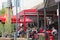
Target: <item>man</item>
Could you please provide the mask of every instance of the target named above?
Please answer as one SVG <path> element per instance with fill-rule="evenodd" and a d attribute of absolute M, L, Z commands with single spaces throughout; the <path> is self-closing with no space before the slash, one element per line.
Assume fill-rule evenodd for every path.
<path fill-rule="evenodd" d="M 52 28 L 52 32 L 53 38 L 54 40 L 58 40 L 57 30 L 53 27 Z"/>
<path fill-rule="evenodd" d="M 57 34 L 57 30 L 53 27 L 52 28 L 52 35 L 56 36 L 55 35 Z"/>

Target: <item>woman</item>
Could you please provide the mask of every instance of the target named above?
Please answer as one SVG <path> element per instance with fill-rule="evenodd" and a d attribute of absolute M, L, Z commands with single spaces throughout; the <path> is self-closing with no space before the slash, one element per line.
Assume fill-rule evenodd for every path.
<path fill-rule="evenodd" d="M 38 40 L 38 34 L 36 28 L 33 28 L 32 31 L 32 40 Z"/>

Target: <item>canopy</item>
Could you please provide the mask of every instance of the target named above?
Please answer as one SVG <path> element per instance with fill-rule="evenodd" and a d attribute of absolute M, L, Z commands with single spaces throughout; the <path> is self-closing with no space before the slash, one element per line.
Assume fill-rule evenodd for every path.
<path fill-rule="evenodd" d="M 26 17 L 25 19 L 27 19 L 25 21 L 28 23 L 30 23 L 34 21 Z M 20 19 L 20 22 L 23 23 L 24 22 L 24 19 Z"/>
<path fill-rule="evenodd" d="M 38 11 L 35 9 L 25 9 L 27 10 L 23 10 L 17 14 L 19 15 L 17 16 L 21 16 L 22 15 L 23 17 L 25 12 L 25 15 L 34 15 L 33 13 L 36 13 Z M 27 12 L 28 14 L 26 14 Z M 29 14 L 29 13 L 30 13 L 31 14 Z"/>
<path fill-rule="evenodd" d="M 37 10 L 35 9 L 26 9 L 28 10 L 24 10 L 24 12 L 37 12 Z"/>

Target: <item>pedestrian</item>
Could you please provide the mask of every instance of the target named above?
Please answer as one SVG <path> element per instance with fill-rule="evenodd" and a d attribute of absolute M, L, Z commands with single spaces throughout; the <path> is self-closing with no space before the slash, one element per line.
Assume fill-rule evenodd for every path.
<path fill-rule="evenodd" d="M 38 34 L 36 28 L 33 28 L 32 31 L 32 40 L 38 40 Z"/>
<path fill-rule="evenodd" d="M 57 34 L 57 30 L 53 27 L 52 28 L 52 35 L 56 36 L 55 35 Z"/>
<path fill-rule="evenodd" d="M 38 30 L 38 33 L 43 33 L 44 31 L 42 27 Z"/>
<path fill-rule="evenodd" d="M 54 40 L 57 40 L 58 39 L 58 35 L 57 31 L 53 26 L 52 28 L 52 35 Z"/>
<path fill-rule="evenodd" d="M 18 36 L 20 36 L 21 37 L 23 33 L 23 28 L 21 26 L 20 29 L 18 31 Z"/>
<path fill-rule="evenodd" d="M 40 40 L 44 40 L 45 34 L 44 32 L 46 31 L 41 27 L 40 27 L 38 31 L 39 39 Z"/>

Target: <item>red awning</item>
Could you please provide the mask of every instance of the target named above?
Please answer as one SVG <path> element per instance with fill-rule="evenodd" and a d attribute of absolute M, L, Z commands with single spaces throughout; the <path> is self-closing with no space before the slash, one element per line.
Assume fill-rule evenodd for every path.
<path fill-rule="evenodd" d="M 34 21 L 28 18 L 24 18 L 27 19 L 25 21 L 28 23 L 30 23 Z M 20 19 L 20 22 L 23 23 L 24 22 L 24 19 Z"/>
<path fill-rule="evenodd" d="M 35 9 L 26 9 L 28 10 L 24 10 L 24 12 L 37 12 L 37 10 Z"/>
<path fill-rule="evenodd" d="M 26 9 L 28 10 L 24 10 L 18 13 L 18 16 L 23 15 L 25 14 L 24 13 L 31 13 L 31 14 L 28 15 L 35 15 L 36 14 L 32 14 L 37 12 L 37 10 L 35 9 Z M 26 14 L 24 15 L 26 15 L 28 14 Z"/>

